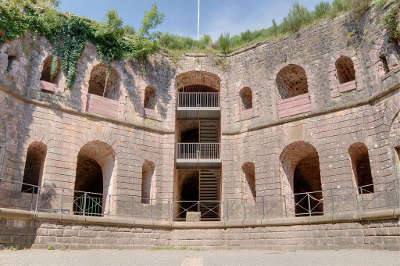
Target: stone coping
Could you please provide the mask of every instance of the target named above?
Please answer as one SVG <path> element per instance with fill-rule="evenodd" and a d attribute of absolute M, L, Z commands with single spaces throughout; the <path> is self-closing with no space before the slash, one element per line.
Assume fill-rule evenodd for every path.
<path fill-rule="evenodd" d="M 264 227 L 287 226 L 304 225 L 327 224 L 358 222 L 363 222 L 381 220 L 400 219 L 400 208 L 375 210 L 373 211 L 350 213 L 340 213 L 332 215 L 329 214 L 321 216 L 301 217 L 290 217 L 263 219 L 259 219 L 236 221 L 226 222 L 222 221 L 214 222 L 186 222 L 164 221 L 154 221 L 146 219 L 141 219 L 126 217 L 98 217 L 82 216 L 66 214 L 37 212 L 4 208 L 0 208 L 0 218 L 13 218 L 25 220 L 44 221 L 50 221 L 64 223 L 107 226 L 119 226 L 145 228 L 163 229 L 168 230 L 191 229 L 217 229 L 240 228 L 251 228 Z"/>

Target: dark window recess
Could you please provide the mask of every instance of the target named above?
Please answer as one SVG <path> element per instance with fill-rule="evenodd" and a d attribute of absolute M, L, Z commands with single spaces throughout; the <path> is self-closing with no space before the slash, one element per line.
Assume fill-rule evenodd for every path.
<path fill-rule="evenodd" d="M 12 71 L 15 64 L 15 62 L 17 58 L 16 56 L 9 55 L 8 57 L 7 72 L 10 73 Z"/>
<path fill-rule="evenodd" d="M 385 74 L 389 73 L 390 71 L 387 59 L 385 55 L 381 55 L 380 58 L 380 60 L 383 66 L 384 72 L 385 70 Z"/>

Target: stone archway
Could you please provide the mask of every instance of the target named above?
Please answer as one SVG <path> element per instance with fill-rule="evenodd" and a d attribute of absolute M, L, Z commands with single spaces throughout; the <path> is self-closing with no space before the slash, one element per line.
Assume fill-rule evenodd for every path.
<path fill-rule="evenodd" d="M 308 84 L 306 72 L 303 68 L 299 66 L 294 64 L 290 64 L 279 71 L 276 78 L 276 82 L 281 101 L 293 97 L 308 93 Z"/>
<path fill-rule="evenodd" d="M 348 57 L 346 56 L 341 56 L 336 62 L 335 64 L 337 72 L 338 79 L 340 84 L 346 83 L 355 80 L 355 69 L 353 61 Z"/>
<path fill-rule="evenodd" d="M 101 141 L 92 141 L 83 146 L 78 154 L 76 173 L 74 200 L 73 208 L 75 214 L 82 215 L 87 215 L 100 216 L 107 212 L 111 212 L 111 200 L 110 195 L 112 195 L 113 189 L 113 178 L 115 170 L 115 154 L 111 146 Z"/>
<path fill-rule="evenodd" d="M 350 146 L 348 151 L 350 156 L 353 172 L 355 183 L 360 194 L 367 194 L 374 193 L 374 188 L 369 156 L 368 149 L 365 144 L 361 143 L 355 143 Z"/>
<path fill-rule="evenodd" d="M 302 141 L 298 141 L 286 146 L 280 156 L 282 190 L 286 200 L 285 204 L 289 213 L 293 213 L 297 216 L 308 215 L 323 215 L 322 188 L 320 173 L 319 155 L 316 149 L 309 143 Z"/>
<path fill-rule="evenodd" d="M 90 76 L 88 93 L 104 97 L 110 99 L 115 100 L 119 100 L 119 76 L 116 70 L 112 67 L 108 69 L 107 65 L 101 64 L 97 64 L 92 70 Z"/>
<path fill-rule="evenodd" d="M 40 142 L 34 142 L 29 145 L 26 158 L 24 171 L 23 182 L 21 189 L 21 192 L 28 193 L 37 193 L 37 187 L 41 185 L 42 178 L 44 169 L 45 160 L 47 152 L 47 146 Z"/>

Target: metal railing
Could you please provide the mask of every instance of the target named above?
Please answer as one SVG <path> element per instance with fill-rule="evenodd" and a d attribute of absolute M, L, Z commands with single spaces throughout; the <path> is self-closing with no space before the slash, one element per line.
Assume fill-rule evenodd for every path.
<path fill-rule="evenodd" d="M 78 215 L 89 216 L 102 216 L 103 214 L 103 194 L 84 192 L 76 192 L 74 196 L 73 204 L 73 208 L 74 214 Z"/>
<path fill-rule="evenodd" d="M 144 199 L 139 196 L 113 194 L 106 195 L 50 186 L 36 186 L 19 182 L 0 179 L 0 208 L 6 208 L 32 211 L 36 213 L 41 212 L 60 213 L 74 215 L 120 217 L 129 217 L 165 221 L 185 221 L 187 211 L 199 212 L 202 221 L 222 220 L 229 221 L 288 217 L 341 214 L 346 213 L 357 213 L 383 209 L 400 210 L 400 181 L 397 179 L 368 186 L 370 191 L 373 186 L 373 193 L 360 193 L 360 187 L 347 187 L 328 189 L 323 191 L 292 194 L 283 194 L 270 190 L 271 195 L 260 196 L 256 198 L 236 199 L 227 199 L 219 201 L 177 201 L 170 199 L 154 198 Z"/>
<path fill-rule="evenodd" d="M 177 107 L 186 108 L 195 108 L 193 107 L 202 108 L 213 108 L 220 107 L 219 93 L 217 92 L 179 92 L 178 95 L 178 100 Z"/>
<path fill-rule="evenodd" d="M 192 159 L 201 160 L 216 160 L 220 159 L 220 143 L 177 143 L 177 159 L 181 159 L 194 160 Z"/>
<path fill-rule="evenodd" d="M 177 201 L 175 208 L 175 220 L 180 221 L 186 221 L 186 212 L 196 212 L 200 213 L 200 221 L 214 221 L 220 219 L 220 211 L 221 201 Z"/>

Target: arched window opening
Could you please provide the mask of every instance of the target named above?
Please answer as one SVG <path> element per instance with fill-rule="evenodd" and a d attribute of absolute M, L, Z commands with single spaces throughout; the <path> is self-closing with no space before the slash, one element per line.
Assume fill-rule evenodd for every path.
<path fill-rule="evenodd" d="M 152 204 L 152 200 L 154 196 L 154 175 L 155 167 L 154 163 L 146 160 L 143 165 L 142 168 L 142 187 L 141 202 L 144 204 Z"/>
<path fill-rule="evenodd" d="M 179 195 L 179 200 L 177 218 L 184 219 L 186 218 L 186 212 L 196 212 L 201 211 L 197 203 L 199 200 L 199 170 L 193 170 L 191 171 L 187 171 L 186 175 L 184 176 L 180 186 L 180 190 L 178 191 Z"/>
<path fill-rule="evenodd" d="M 110 198 L 108 197 L 112 192 L 112 178 L 114 167 L 114 153 L 112 149 L 108 144 L 98 141 L 94 141 L 84 145 L 78 154 L 73 207 L 74 213 L 78 215 L 97 216 L 102 216 L 106 209 L 110 212 Z"/>
<path fill-rule="evenodd" d="M 355 79 L 355 70 L 353 61 L 348 57 L 344 56 L 341 56 L 336 62 L 336 66 L 339 83 L 341 84 L 356 80 Z"/>
<path fill-rule="evenodd" d="M 156 93 L 155 88 L 151 87 L 147 87 L 145 90 L 144 104 L 144 108 L 149 109 L 150 109 L 154 110 L 156 105 Z"/>
<path fill-rule="evenodd" d="M 47 152 L 47 148 L 46 145 L 40 142 L 33 142 L 29 147 L 27 151 L 27 155 L 25 165 L 23 180 L 23 184 L 20 192 L 31 193 L 37 193 L 37 188 L 40 184 L 42 179 L 44 169 L 44 165 Z"/>
<path fill-rule="evenodd" d="M 358 190 L 359 194 L 367 194 L 374 193 L 374 188 L 373 181 L 370 164 L 368 149 L 365 144 L 361 143 L 356 143 L 351 145 L 349 149 L 349 155 L 350 155 L 353 172 Z"/>
<path fill-rule="evenodd" d="M 16 64 L 17 58 L 17 56 L 13 55 L 8 55 L 8 59 L 7 68 L 7 73 L 11 73 L 14 68 Z"/>
<path fill-rule="evenodd" d="M 252 108 L 253 106 L 253 101 L 252 92 L 250 88 L 246 87 L 247 88 L 243 88 L 240 92 L 241 104 L 241 110 L 247 110 Z"/>
<path fill-rule="evenodd" d="M 255 171 L 255 167 L 254 163 L 249 162 L 244 164 L 243 163 L 242 170 L 244 174 L 246 184 L 244 194 L 245 192 L 244 198 L 248 199 L 250 195 L 253 200 L 256 201 L 256 190 Z"/>
<path fill-rule="evenodd" d="M 383 54 L 379 57 L 382 64 L 383 69 L 385 73 L 386 74 L 390 72 L 390 71 L 386 55 Z"/>
<path fill-rule="evenodd" d="M 119 96 L 119 79 L 117 71 L 113 68 L 111 66 L 109 70 L 105 64 L 99 64 L 92 69 L 89 82 L 89 88 L 88 93 L 100 96 L 114 100 L 118 100 Z"/>
<path fill-rule="evenodd" d="M 54 56 L 49 56 L 45 59 L 44 63 L 43 68 L 41 75 L 41 79 L 39 80 L 45 81 L 51 83 L 57 83 L 61 68 L 61 63 L 60 59 Z"/>
<path fill-rule="evenodd" d="M 295 202 L 286 202 L 288 209 L 291 209 L 290 205 L 294 206 L 294 212 L 296 216 L 304 216 L 323 215 L 323 199 L 320 172 L 319 155 L 315 148 L 311 145 L 305 142 L 300 141 L 288 145 L 281 154 L 280 159 L 282 165 L 284 181 L 282 179 L 284 186 L 284 192 L 290 200 L 290 194 L 294 194 L 293 201 Z"/>
<path fill-rule="evenodd" d="M 297 65 L 292 64 L 287 66 L 280 70 L 277 76 L 276 81 L 281 100 L 282 100 L 308 93 L 308 86 L 307 77 L 304 69 Z"/>

